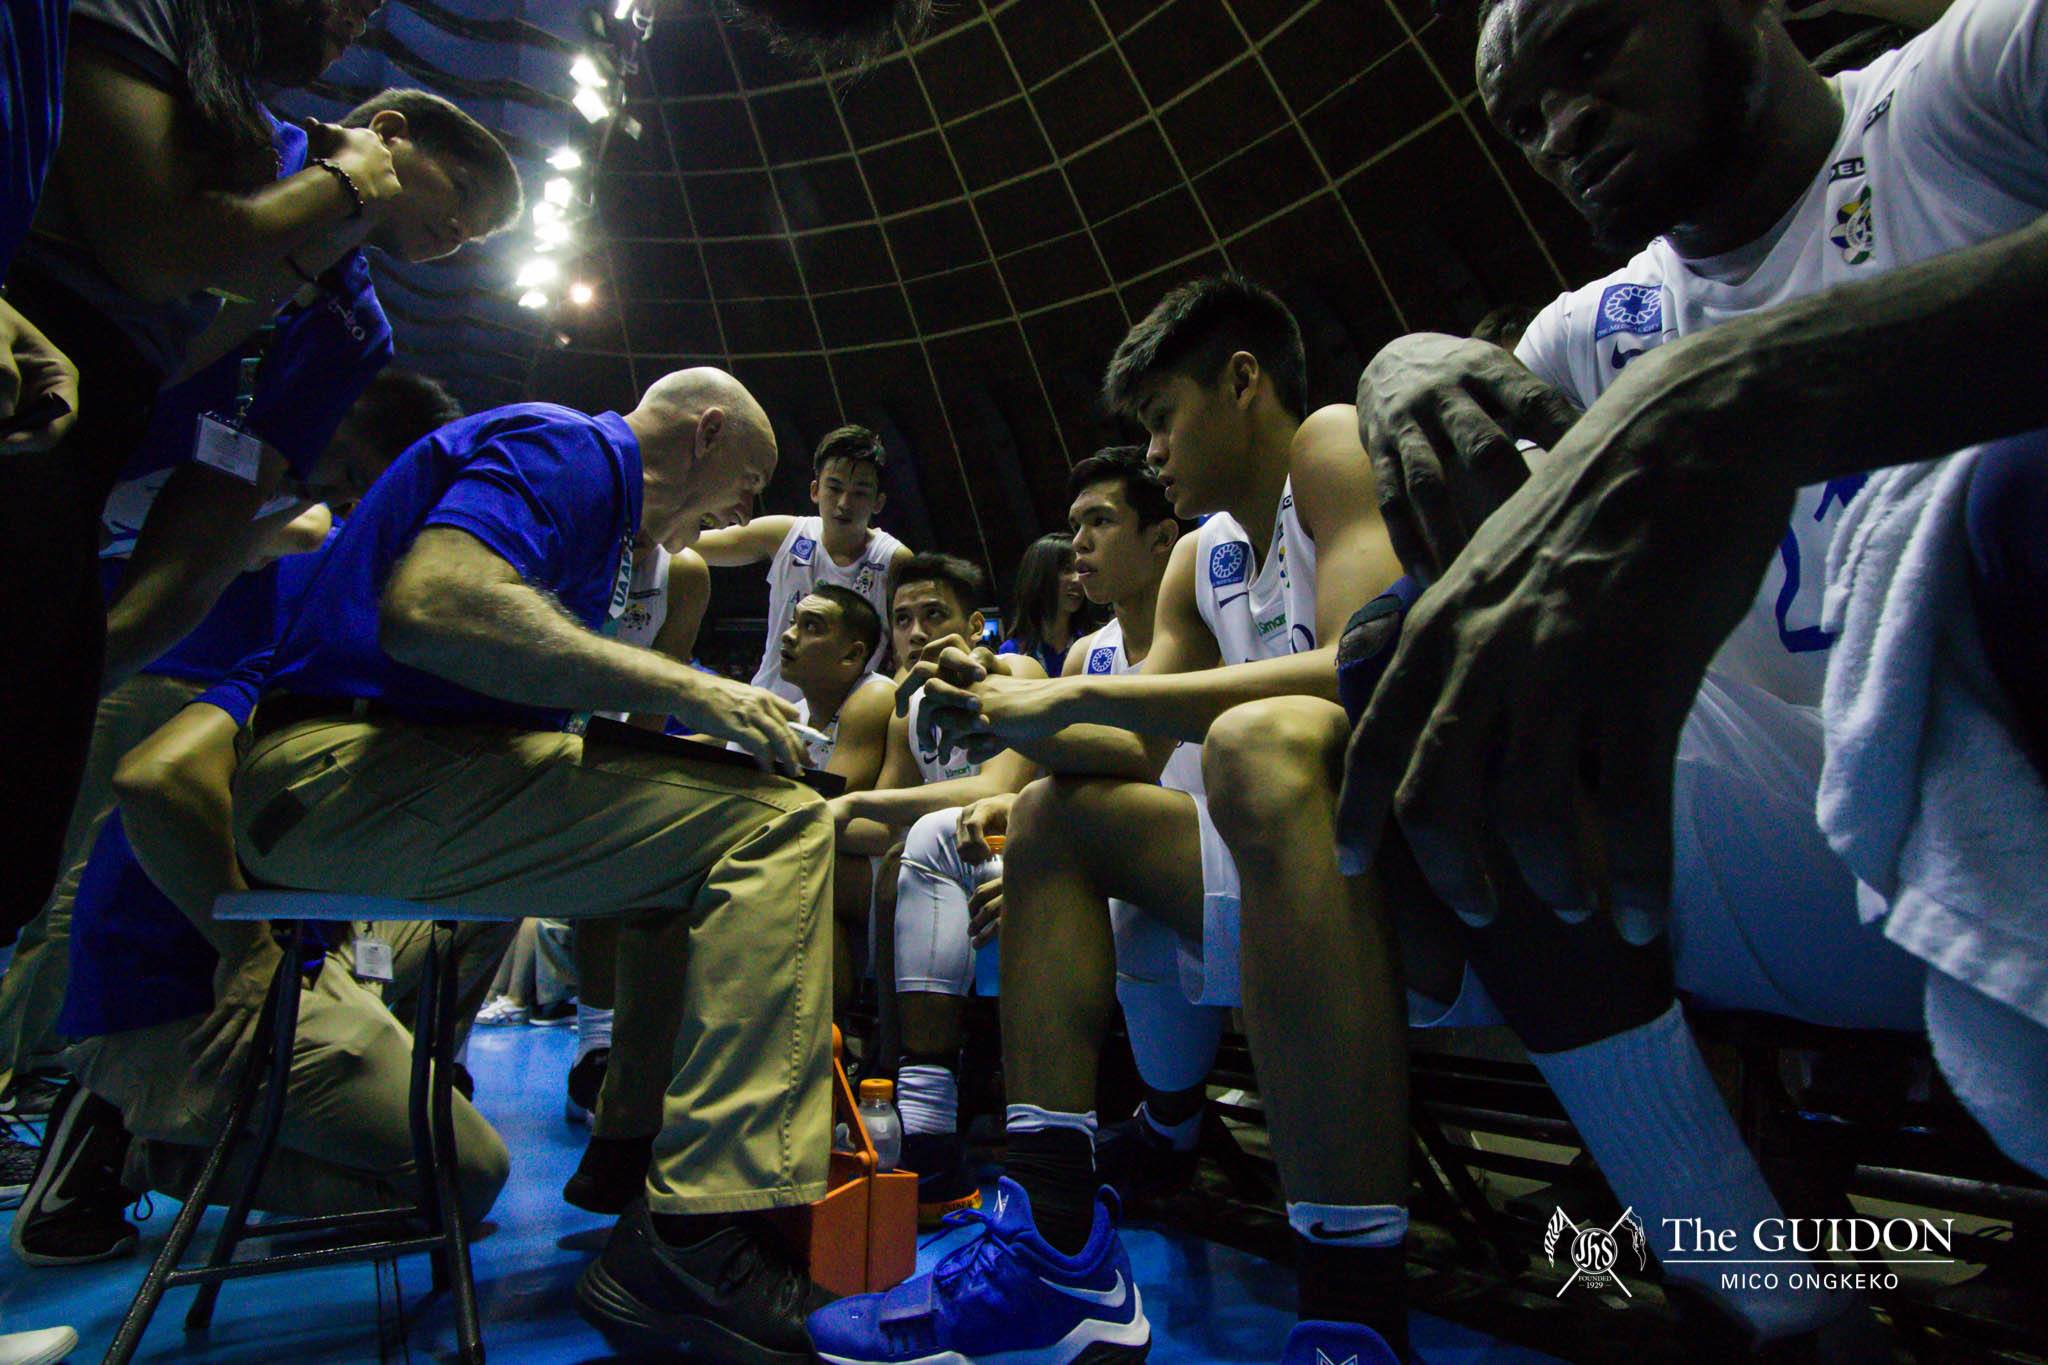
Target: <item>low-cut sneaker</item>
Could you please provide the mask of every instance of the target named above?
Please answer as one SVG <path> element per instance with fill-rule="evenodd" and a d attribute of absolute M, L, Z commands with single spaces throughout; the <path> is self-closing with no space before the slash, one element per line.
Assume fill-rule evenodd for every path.
<path fill-rule="evenodd" d="M 1075 1257 L 1064 1256 L 1039 1237 L 1024 1189 L 1005 1177 L 998 1182 L 992 1210 L 964 1210 L 947 1216 L 949 1226 L 980 1225 L 981 1234 L 944 1258 L 930 1274 L 912 1279 L 887 1292 L 847 1298 L 812 1315 L 809 1331 L 821 1359 L 833 1365 L 966 1365 L 997 1358 L 1005 1365 L 1097 1365 L 1144 1360 L 1150 1347 L 1150 1328 L 1117 1231 L 1114 1194 L 1105 1189 L 1100 1194 L 1088 1244 Z"/>
<path fill-rule="evenodd" d="M 1376 1331 L 1363 1325 L 1322 1321 L 1302 1321 L 1291 1331 L 1283 1350 L 1280 1365 L 1402 1365 L 1401 1358 Z"/>
<path fill-rule="evenodd" d="M 16 1333 L 0 1334 L 0 1365 L 60 1365 L 76 1348 L 79 1339 L 74 1329 L 64 1326 Z"/>
<path fill-rule="evenodd" d="M 21 1132 L 33 1132 L 22 1125 L 20 1132 L 10 1125 L 0 1125 L 0 1210 L 12 1209 L 20 1205 L 34 1176 L 40 1157 L 40 1147 L 22 1137 Z"/>

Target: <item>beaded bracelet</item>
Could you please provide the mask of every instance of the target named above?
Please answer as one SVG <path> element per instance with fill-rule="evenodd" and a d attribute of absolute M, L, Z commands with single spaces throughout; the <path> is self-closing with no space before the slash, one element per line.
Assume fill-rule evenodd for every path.
<path fill-rule="evenodd" d="M 366 208 L 366 199 L 361 189 L 350 173 L 329 158 L 323 157 L 311 157 L 308 164 L 327 171 L 337 179 L 353 203 L 351 218 L 361 218 Z"/>

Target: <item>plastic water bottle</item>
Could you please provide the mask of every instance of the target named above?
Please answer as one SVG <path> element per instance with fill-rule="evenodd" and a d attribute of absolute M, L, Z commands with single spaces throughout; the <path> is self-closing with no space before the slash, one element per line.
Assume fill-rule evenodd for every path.
<path fill-rule="evenodd" d="M 874 1078 L 860 1081 L 858 1106 L 860 1117 L 878 1154 L 878 1169 L 884 1171 L 894 1170 L 900 1165 L 902 1144 L 901 1121 L 894 1103 L 894 1082 L 885 1078 Z"/>
<path fill-rule="evenodd" d="M 999 995 L 1000 975 L 1000 936 L 975 949 L 975 993 L 982 998 L 993 999 Z M 1002 855 L 1006 840 L 1004 835 L 990 835 L 985 839 L 992 851 L 990 858 L 974 866 L 976 890 L 991 881 L 1000 880 L 1003 874 Z"/>

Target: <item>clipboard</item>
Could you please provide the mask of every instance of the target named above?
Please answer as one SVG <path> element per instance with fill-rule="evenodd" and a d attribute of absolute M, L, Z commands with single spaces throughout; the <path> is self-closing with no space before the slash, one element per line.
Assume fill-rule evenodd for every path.
<path fill-rule="evenodd" d="M 585 742 L 631 748 L 684 760 L 759 772 L 758 766 L 749 755 L 698 740 L 666 735 L 594 715 L 589 721 L 584 736 Z M 794 777 L 828 799 L 845 793 L 846 785 L 842 776 L 819 769 L 804 769 Z"/>

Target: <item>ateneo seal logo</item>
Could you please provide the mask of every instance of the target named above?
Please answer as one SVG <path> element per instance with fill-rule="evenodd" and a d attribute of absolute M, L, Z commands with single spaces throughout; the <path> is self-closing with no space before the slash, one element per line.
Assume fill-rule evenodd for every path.
<path fill-rule="evenodd" d="M 1542 1242 L 1549 1263 L 1555 1266 L 1561 1251 L 1574 1267 L 1572 1274 L 1558 1292 L 1559 1297 L 1577 1282 L 1597 1291 L 1611 1284 L 1628 1297 L 1633 1297 L 1615 1272 L 1621 1256 L 1620 1234 L 1628 1238 L 1640 1271 L 1647 1268 L 1647 1242 L 1644 1227 L 1629 1208 L 1606 1229 L 1593 1224 L 1580 1227 L 1560 1208 L 1554 1209 Z"/>

